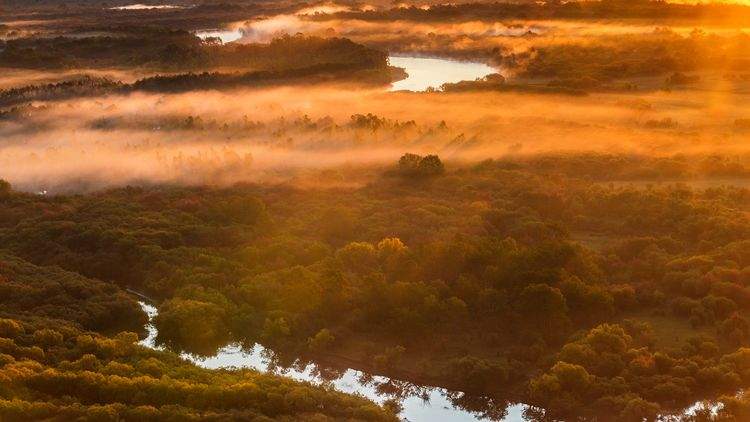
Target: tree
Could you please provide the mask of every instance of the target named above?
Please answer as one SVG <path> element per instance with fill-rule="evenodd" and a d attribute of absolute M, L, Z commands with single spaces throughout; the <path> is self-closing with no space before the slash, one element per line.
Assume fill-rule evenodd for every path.
<path fill-rule="evenodd" d="M 440 158 L 436 155 L 428 155 L 421 159 L 418 166 L 419 174 L 423 176 L 430 176 L 442 174 L 444 171 L 444 166 Z"/>
<path fill-rule="evenodd" d="M 398 168 L 399 173 L 404 176 L 421 177 L 427 177 L 439 175 L 445 172 L 444 166 L 438 155 L 428 155 L 424 157 L 416 154 L 406 153 L 399 159 Z"/>
<path fill-rule="evenodd" d="M 579 409 L 583 407 L 588 395 L 592 390 L 591 386 L 594 381 L 593 377 L 581 366 L 558 361 L 548 372 L 532 380 L 529 385 L 529 397 L 532 404 L 544 408 L 551 420 L 561 419 L 566 420 Z"/>
<path fill-rule="evenodd" d="M 591 286 L 584 283 L 577 277 L 571 277 L 561 282 L 561 289 L 565 297 L 566 302 L 575 320 L 586 323 L 595 323 L 606 319 L 614 313 L 614 301 L 611 295 L 603 289 L 595 286 Z"/>
<path fill-rule="evenodd" d="M 217 348 L 225 344 L 228 340 L 228 334 L 226 310 L 216 304 L 190 299 L 175 298 L 164 302 L 156 319 L 155 323 L 159 329 L 159 341 L 163 341 L 176 348 L 185 348 L 192 352 L 208 355 L 214 353 Z"/>
<path fill-rule="evenodd" d="M 18 321 L 10 319 L 0 319 L 0 337 L 8 338 L 12 339 L 17 337 L 22 334 L 23 334 L 24 330 L 22 326 Z"/>
<path fill-rule="evenodd" d="M 312 351 L 316 352 L 321 351 L 328 349 L 335 340 L 334 336 L 329 330 L 324 328 L 319 331 L 315 336 L 308 339 L 308 348 Z"/>
<path fill-rule="evenodd" d="M 517 301 L 517 309 L 521 318 L 531 324 L 532 329 L 539 330 L 542 334 L 555 337 L 563 335 L 570 323 L 567 314 L 567 308 L 565 299 L 559 289 L 551 287 L 545 284 L 533 284 L 526 287 L 521 293 Z"/>
<path fill-rule="evenodd" d="M 491 388 L 495 385 L 506 383 L 509 377 L 509 368 L 507 363 L 483 359 L 474 356 L 468 355 L 461 358 L 453 359 L 450 363 L 450 367 L 449 372 L 452 379 L 458 380 L 466 385 L 471 386 L 480 392 Z"/>
<path fill-rule="evenodd" d="M 738 346 L 746 344 L 750 338 L 750 325 L 746 319 L 735 313 L 721 323 L 718 327 L 718 331 L 720 335 L 734 345 Z"/>
<path fill-rule="evenodd" d="M 350 271 L 364 273 L 375 270 L 378 260 L 378 252 L 372 244 L 365 242 L 355 242 L 347 244 L 344 248 L 339 249 L 336 254 L 337 257 L 342 263 L 344 271 Z"/>
<path fill-rule="evenodd" d="M 410 153 L 406 153 L 400 158 L 398 163 L 399 169 L 402 173 L 407 174 L 411 174 L 416 173 L 420 162 L 422 158 L 421 156 L 416 154 Z"/>
<path fill-rule="evenodd" d="M 0 200 L 6 199 L 9 198 L 12 192 L 12 187 L 10 183 L 3 179 L 0 179 Z"/>

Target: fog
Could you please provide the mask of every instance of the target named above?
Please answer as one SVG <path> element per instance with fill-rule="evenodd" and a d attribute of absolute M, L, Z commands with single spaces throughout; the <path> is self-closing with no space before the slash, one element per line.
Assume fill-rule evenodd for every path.
<path fill-rule="evenodd" d="M 348 8 L 332 4 L 326 4 L 321 6 L 302 9 L 293 14 L 283 14 L 252 20 L 234 22 L 226 25 L 224 32 L 211 32 L 226 41 L 245 43 L 265 43 L 280 35 L 301 33 L 326 37 L 342 37 L 393 53 L 433 56 L 446 56 L 490 62 L 499 61 L 499 52 L 522 54 L 540 46 L 595 42 L 619 44 L 623 37 L 640 37 L 672 35 L 687 37 L 699 30 L 702 34 L 726 37 L 737 37 L 747 33 L 749 29 L 745 23 L 715 21 L 711 22 L 665 22 L 656 20 L 640 19 L 569 20 L 507 19 L 500 21 L 459 20 L 444 22 L 427 22 L 394 20 L 370 21 L 355 19 L 342 20 L 331 14 Z"/>
<path fill-rule="evenodd" d="M 444 161 L 457 163 L 536 154 L 597 152 L 667 156 L 678 154 L 746 154 L 750 113 L 748 79 L 732 80 L 720 72 L 698 72 L 699 82 L 684 90 L 664 90 L 664 76 L 635 79 L 642 91 L 611 90 L 582 96 L 520 92 L 420 93 L 389 92 L 385 86 L 369 89 L 338 85 L 295 86 L 227 91 L 199 91 L 183 94 L 134 94 L 36 103 L 0 116 L 0 162 L 4 177 L 19 189 L 55 191 L 89 189 L 132 183 L 228 184 L 243 181 L 309 182 L 333 171 L 347 171 L 346 176 L 326 177 L 327 183 L 353 184 L 366 183 L 371 169 L 392 166 L 403 152 L 438 153 Z M 344 37 L 393 54 L 408 52 L 410 56 L 462 58 L 498 66 L 502 55 L 522 54 L 545 45 L 585 45 L 593 40 L 603 46 L 617 46 L 623 37 L 665 33 L 688 37 L 696 27 L 676 24 L 664 29 L 660 24 L 638 20 L 618 21 L 553 21 L 533 20 L 428 22 L 340 20 L 324 15 L 349 10 L 369 10 L 369 5 L 344 6 L 331 2 L 307 5 L 292 13 L 224 24 L 225 31 L 198 31 L 202 37 L 226 35 L 243 43 L 264 43 L 284 33 Z M 155 73 L 146 68 L 126 69 L 66 69 L 56 71 L 5 69 L 0 77 L 0 89 L 67 80 L 83 74 L 127 82 Z M 734 37 L 743 32 L 739 27 L 701 26 L 703 33 Z M 499 69 L 508 78 L 524 67 Z"/>
<path fill-rule="evenodd" d="M 134 94 L 38 104 L 22 118 L 6 118 L 0 126 L 0 162 L 6 179 L 19 188 L 32 191 L 51 191 L 93 189 L 130 183 L 228 184 L 237 182 L 282 181 L 320 180 L 309 173 L 329 172 L 327 183 L 348 185 L 366 182 L 368 172 L 351 169 L 392 166 L 403 152 L 437 153 L 448 162 L 473 162 L 487 159 L 546 153 L 600 152 L 667 156 L 677 154 L 746 154 L 750 134 L 736 123 L 750 115 L 750 106 L 745 95 L 723 94 L 719 91 L 635 94 L 596 94 L 582 97 L 520 93 L 392 93 L 377 89 L 354 89 L 339 86 L 321 86 L 299 90 L 295 86 L 227 92 L 209 91 L 175 95 Z M 369 113 L 379 118 L 354 122 L 353 115 Z M 329 177 L 331 170 L 347 172 L 347 177 Z"/>

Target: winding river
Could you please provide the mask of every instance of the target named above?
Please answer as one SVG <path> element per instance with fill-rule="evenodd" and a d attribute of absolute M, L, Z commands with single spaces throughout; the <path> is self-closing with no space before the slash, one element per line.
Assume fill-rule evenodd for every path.
<path fill-rule="evenodd" d="M 339 391 L 358 394 L 381 404 L 394 396 L 378 390 L 378 386 L 385 386 L 393 384 L 409 384 L 381 376 L 372 376 L 349 368 L 339 379 L 331 381 L 324 380 L 316 373 L 314 365 L 309 365 L 302 370 L 291 368 L 278 372 L 269 362 L 269 352 L 257 343 L 251 351 L 243 350 L 237 345 L 229 345 L 224 347 L 211 357 L 201 358 L 184 353 L 180 356 L 201 367 L 209 369 L 232 368 L 251 368 L 263 372 L 275 372 L 294 379 L 319 384 L 330 381 Z M 449 396 L 460 396 L 462 393 L 450 392 L 444 389 L 429 387 L 419 387 L 413 393 L 404 398 L 401 402 L 403 409 L 401 416 L 403 420 L 411 422 L 465 422 L 485 420 L 481 416 L 459 408 L 450 402 Z M 163 350 L 156 343 L 157 329 L 151 322 L 158 312 L 156 307 L 142 301 L 140 305 L 149 318 L 147 329 L 148 336 L 139 343 L 152 349 Z M 524 421 L 522 415 L 525 405 L 510 405 L 503 421 L 514 422 Z"/>
<path fill-rule="evenodd" d="M 360 395 L 381 404 L 395 395 L 386 393 L 395 389 L 388 386 L 402 387 L 409 386 L 408 394 L 399 395 L 402 411 L 400 415 L 403 421 L 414 422 L 467 422 L 487 420 L 486 416 L 464 410 L 451 402 L 450 397 L 459 398 L 464 394 L 436 387 L 416 386 L 410 383 L 381 376 L 374 376 L 349 368 L 337 380 L 323 379 L 312 363 L 303 369 L 293 368 L 277 369 L 270 362 L 272 353 L 259 344 L 255 345 L 252 350 L 243 350 L 239 345 L 231 344 L 220 349 L 212 357 L 202 358 L 182 352 L 181 357 L 203 368 L 210 369 L 250 368 L 262 372 L 272 372 L 297 380 L 317 384 L 330 383 L 339 391 Z M 159 311 L 156 307 L 144 301 L 138 301 L 141 307 L 148 317 L 147 336 L 140 344 L 151 349 L 164 350 L 156 342 L 157 330 L 152 321 Z M 721 405 L 716 403 L 698 402 L 677 415 L 665 415 L 658 418 L 659 421 L 678 421 L 700 409 L 708 408 L 712 414 L 716 414 Z M 527 406 L 523 404 L 515 404 L 507 407 L 505 416 L 499 420 L 506 422 L 518 422 L 525 421 L 523 413 Z M 130 291 L 144 299 L 139 293 Z"/>
<path fill-rule="evenodd" d="M 405 69 L 408 76 L 404 79 L 391 84 L 390 91 L 412 91 L 416 92 L 425 91 L 429 88 L 439 89 L 444 83 L 454 83 L 462 81 L 472 81 L 497 72 L 495 68 L 481 62 L 469 62 L 438 58 L 431 58 L 411 56 L 389 55 L 389 65 Z M 203 39 L 212 38 L 218 38 L 224 43 L 234 42 L 243 38 L 246 30 L 238 28 L 236 29 L 212 29 L 195 31 L 195 35 Z"/>

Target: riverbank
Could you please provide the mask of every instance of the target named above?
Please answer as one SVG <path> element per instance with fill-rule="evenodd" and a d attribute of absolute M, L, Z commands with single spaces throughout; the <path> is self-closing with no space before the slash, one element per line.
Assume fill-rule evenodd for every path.
<path fill-rule="evenodd" d="M 511 405 L 504 411 L 496 409 L 476 410 L 471 411 L 461 408 L 457 403 L 466 398 L 463 393 L 429 385 L 429 382 L 422 384 L 374 374 L 366 369 L 375 369 L 357 361 L 333 354 L 321 355 L 316 364 L 309 363 L 302 368 L 295 366 L 281 369 L 274 366 L 268 357 L 273 353 L 257 344 L 250 350 L 244 350 L 235 344 L 222 347 L 213 357 L 201 358 L 185 353 L 181 354 L 182 358 L 190 361 L 203 368 L 212 369 L 250 368 L 263 372 L 278 373 L 295 380 L 310 382 L 317 385 L 329 383 L 342 392 L 359 394 L 380 404 L 396 398 L 403 409 L 401 417 L 412 422 L 442 421 L 477 422 L 487 416 L 505 416 L 492 419 L 510 422 L 521 422 L 525 405 Z M 147 328 L 148 336 L 139 343 L 149 348 L 163 350 L 156 344 L 157 328 L 151 323 L 159 312 L 156 307 L 141 300 L 141 307 L 150 319 Z M 337 374 L 338 378 L 332 379 L 325 374 Z M 130 292 L 141 297 L 146 296 L 134 291 Z M 410 375 L 420 378 L 417 374 L 403 373 Z M 364 370 L 350 369 L 353 367 L 363 368 Z M 474 400 L 466 401 L 476 404 Z"/>

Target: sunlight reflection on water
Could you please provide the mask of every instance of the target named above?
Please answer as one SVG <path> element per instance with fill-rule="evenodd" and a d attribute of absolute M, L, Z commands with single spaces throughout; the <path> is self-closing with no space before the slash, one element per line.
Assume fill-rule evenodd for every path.
<path fill-rule="evenodd" d="M 396 82 L 392 84 L 391 91 L 407 90 L 412 91 L 424 91 L 430 87 L 438 89 L 443 83 L 451 83 L 469 80 L 474 80 L 497 72 L 497 70 L 483 63 L 454 61 L 445 59 L 395 56 L 390 56 L 389 61 L 392 66 L 404 68 L 409 75 L 406 79 Z"/>
<path fill-rule="evenodd" d="M 244 36 L 242 29 L 237 28 L 233 30 L 229 29 L 222 29 L 200 30 L 195 32 L 196 36 L 202 39 L 213 38 L 219 38 L 223 43 L 227 43 L 235 41 L 240 39 Z"/>
<path fill-rule="evenodd" d="M 425 400 L 419 395 L 410 395 L 401 401 L 403 409 L 400 417 L 410 422 L 476 422 L 484 420 L 476 414 L 455 407 L 446 396 L 447 391 L 439 388 L 426 388 L 427 399 Z M 243 350 L 237 345 L 228 345 L 219 350 L 213 357 L 201 358 L 183 353 L 181 356 L 201 367 L 209 369 L 236 368 L 251 368 L 263 372 L 276 372 L 270 366 L 264 346 L 256 344 L 252 350 Z M 380 404 L 392 397 L 377 391 L 376 385 L 386 384 L 390 380 L 386 377 L 372 376 L 367 382 L 365 374 L 348 368 L 340 378 L 330 381 L 340 392 L 357 393 Z M 318 384 L 326 382 L 315 371 L 315 367 L 311 364 L 303 369 L 291 368 L 278 373 L 293 379 Z M 508 406 L 507 415 L 502 421 L 519 422 L 523 421 L 522 413 L 524 409 L 523 405 Z M 163 349 L 155 343 L 157 330 L 150 322 L 147 326 L 148 336 L 139 343 L 153 349 Z M 150 321 L 157 315 L 157 308 L 144 302 L 139 302 Z"/>
<path fill-rule="evenodd" d="M 110 10 L 120 10 L 124 11 L 131 10 L 148 10 L 169 9 L 182 9 L 186 6 L 172 5 L 157 5 L 135 4 L 131 4 L 131 5 L 112 7 L 111 6 Z"/>
<path fill-rule="evenodd" d="M 378 390 L 376 386 L 391 383 L 399 385 L 400 381 L 381 376 L 371 376 L 349 368 L 337 379 L 330 381 L 323 379 L 311 363 L 304 368 L 289 368 L 279 371 L 273 368 L 269 361 L 270 353 L 262 346 L 257 344 L 250 350 L 244 350 L 236 344 L 231 344 L 219 349 L 215 355 L 205 358 L 198 357 L 182 352 L 181 357 L 207 369 L 251 368 L 263 372 L 273 372 L 296 380 L 319 384 L 329 382 L 340 391 L 348 393 L 355 393 L 381 404 L 393 396 Z M 415 386 L 416 390 L 407 395 L 400 401 L 403 409 L 400 415 L 402 420 L 410 422 L 476 422 L 489 420 L 479 415 L 459 408 L 452 404 L 448 397 L 449 392 L 441 388 Z M 148 317 L 147 337 L 138 343 L 146 347 L 158 350 L 164 349 L 156 343 L 157 330 L 152 321 L 159 311 L 156 307 L 143 301 L 138 302 Z M 708 409 L 712 415 L 716 415 L 723 405 L 713 402 L 697 402 L 677 415 L 662 415 L 656 419 L 661 422 L 671 422 L 683 420 L 685 416 L 691 416 L 701 409 Z M 514 404 L 507 407 L 503 422 L 524 422 L 523 413 L 527 406 L 523 404 Z M 130 291 L 144 298 L 140 293 Z"/>

